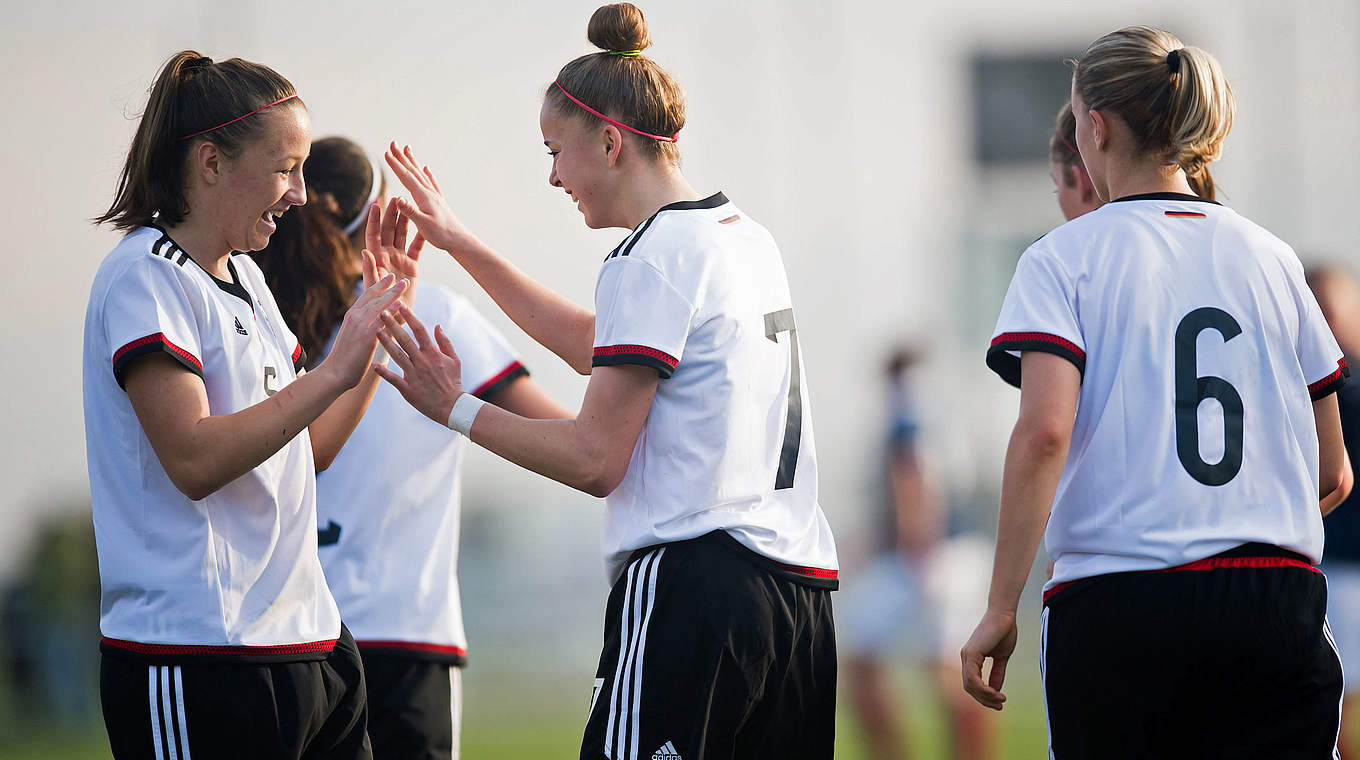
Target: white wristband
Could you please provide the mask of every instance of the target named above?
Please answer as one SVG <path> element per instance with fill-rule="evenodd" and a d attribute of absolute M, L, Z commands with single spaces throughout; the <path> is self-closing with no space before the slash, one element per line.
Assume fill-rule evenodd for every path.
<path fill-rule="evenodd" d="M 486 402 L 468 393 L 462 393 L 455 402 L 449 417 L 447 424 L 449 428 L 466 436 L 470 436 L 470 431 L 477 414 Z"/>

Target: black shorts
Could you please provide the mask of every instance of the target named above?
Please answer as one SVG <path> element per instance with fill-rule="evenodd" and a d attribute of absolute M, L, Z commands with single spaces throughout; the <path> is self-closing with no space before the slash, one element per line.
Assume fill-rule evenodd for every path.
<path fill-rule="evenodd" d="M 456 760 L 459 755 L 459 728 L 461 709 L 461 673 L 451 663 L 375 649 L 362 648 L 361 652 L 365 673 L 369 709 L 368 730 L 375 760 Z"/>
<path fill-rule="evenodd" d="M 101 701 L 112 752 L 116 760 L 258 760 L 367 759 L 372 757 L 368 736 L 364 673 L 353 637 L 344 627 L 332 651 L 322 660 L 265 664 L 219 663 L 156 664 L 120 657 L 107 650 L 101 655 Z"/>
<path fill-rule="evenodd" d="M 1326 621 L 1326 581 L 1322 574 L 1300 555 L 1264 544 L 1251 544 L 1169 571 L 1109 574 L 1062 585 L 1046 599 L 1041 632 L 1041 668 L 1049 720 L 1051 756 L 1057 760 L 1076 758 L 1252 758 L 1325 760 L 1334 756 L 1339 725 L 1342 679 L 1341 666 Z"/>
<path fill-rule="evenodd" d="M 654 547 L 635 553 L 610 593 L 605 620 L 605 637 L 580 758 L 693 760 L 702 757 L 794 760 L 833 757 L 836 657 L 830 590 L 836 581 L 809 577 L 751 552 L 721 530 L 698 538 Z"/>

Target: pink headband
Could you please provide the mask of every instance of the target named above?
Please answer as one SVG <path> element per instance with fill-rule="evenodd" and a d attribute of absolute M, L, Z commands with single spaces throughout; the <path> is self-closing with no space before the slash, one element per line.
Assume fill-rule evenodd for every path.
<path fill-rule="evenodd" d="M 186 140 L 224 127 L 253 115 L 268 108 L 298 97 L 296 93 L 279 99 L 258 108 L 243 115 L 209 128 L 178 138 L 180 140 Z"/>
<path fill-rule="evenodd" d="M 1080 158 L 1080 154 L 1076 147 L 1063 135 L 1060 133 L 1056 136 L 1058 136 L 1061 142 L 1075 155 L 1076 155 Z"/>
<path fill-rule="evenodd" d="M 678 142 L 678 135 L 665 136 L 648 133 L 629 126 L 611 118 L 588 106 L 568 92 L 559 82 L 555 81 L 555 85 L 559 88 L 566 97 L 591 114 L 617 127 L 648 138 L 675 143 Z"/>

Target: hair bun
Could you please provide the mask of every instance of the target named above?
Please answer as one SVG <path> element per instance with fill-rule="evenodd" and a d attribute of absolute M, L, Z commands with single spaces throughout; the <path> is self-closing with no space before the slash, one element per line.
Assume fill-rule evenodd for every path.
<path fill-rule="evenodd" d="M 606 51 L 641 51 L 651 45 L 645 18 L 641 10 L 629 2 L 601 6 L 593 13 L 588 26 L 588 39 L 593 45 Z"/>

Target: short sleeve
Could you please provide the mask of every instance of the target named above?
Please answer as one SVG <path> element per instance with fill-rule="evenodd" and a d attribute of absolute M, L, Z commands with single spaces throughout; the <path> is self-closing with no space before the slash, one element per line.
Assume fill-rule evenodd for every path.
<path fill-rule="evenodd" d="M 1296 350 L 1298 360 L 1308 386 L 1308 390 L 1313 401 L 1317 401 L 1339 390 L 1345 382 L 1350 373 L 1346 360 L 1313 294 L 1298 277 L 1294 283 L 1300 310 L 1300 327 Z"/>
<path fill-rule="evenodd" d="M 651 264 L 641 258 L 620 256 L 607 260 L 602 269 L 596 290 L 596 317 L 592 366 L 640 365 L 656 369 L 662 379 L 669 378 L 677 367 L 688 337 L 693 309 L 692 303 Z"/>
<path fill-rule="evenodd" d="M 506 340 L 478 311 L 464 303 L 443 327 L 462 363 L 462 378 L 464 386 L 475 396 L 482 399 L 489 399 L 518 379 L 529 374 Z"/>
<path fill-rule="evenodd" d="M 188 283 L 173 262 L 148 256 L 145 260 L 133 263 L 111 283 L 104 302 L 102 316 L 108 345 L 112 352 L 109 359 L 113 373 L 120 387 L 124 385 L 124 371 L 135 358 L 154 352 L 165 352 L 202 378 L 200 335 Z"/>
<path fill-rule="evenodd" d="M 1076 313 L 1074 287 L 1057 259 L 1044 249 L 1032 247 L 1021 256 L 1005 297 L 986 359 L 987 365 L 1009 384 L 1019 387 L 1021 379 L 1020 354 L 1025 351 L 1042 351 L 1055 354 L 1069 360 L 1084 374 L 1086 351 Z"/>

